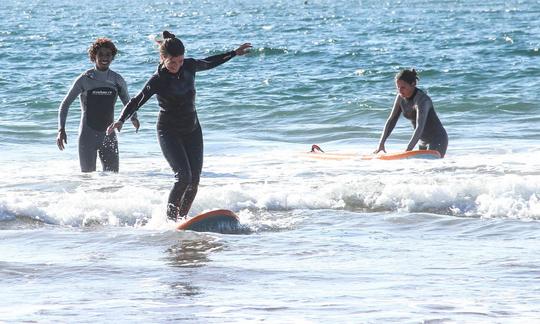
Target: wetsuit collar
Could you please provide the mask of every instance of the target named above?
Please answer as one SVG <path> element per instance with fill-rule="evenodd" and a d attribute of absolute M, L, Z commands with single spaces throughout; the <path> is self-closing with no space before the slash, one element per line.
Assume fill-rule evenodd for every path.
<path fill-rule="evenodd" d="M 412 95 L 408 98 L 407 97 L 407 101 L 412 100 L 416 95 L 418 91 L 418 88 L 415 87 L 415 89 Z"/>
<path fill-rule="evenodd" d="M 96 68 L 98 67 L 94 67 L 93 69 L 88 70 L 86 74 L 89 78 L 94 79 L 96 79 L 97 75 L 106 76 L 107 76 L 110 70 L 108 67 L 104 72 Z"/>
<path fill-rule="evenodd" d="M 167 72 L 167 71 L 164 66 L 163 64 L 159 64 L 157 68 L 158 75 L 159 74 L 161 74 Z"/>
<path fill-rule="evenodd" d="M 179 76 L 182 70 L 182 68 L 181 67 L 177 73 L 172 73 L 167 70 L 164 65 L 162 63 L 158 65 L 158 74 L 164 76 L 162 75 L 167 75 L 177 77 Z"/>

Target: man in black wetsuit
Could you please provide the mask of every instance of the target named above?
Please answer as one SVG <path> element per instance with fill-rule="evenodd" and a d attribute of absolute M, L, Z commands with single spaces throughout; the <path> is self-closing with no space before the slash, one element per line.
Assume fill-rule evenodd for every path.
<path fill-rule="evenodd" d="M 116 129 L 120 131 L 125 120 L 130 117 L 152 96 L 156 93 L 160 110 L 157 125 L 158 138 L 162 152 L 175 174 L 175 182 L 168 197 L 167 217 L 174 221 L 187 216 L 197 192 L 203 163 L 203 144 L 202 133 L 195 107 L 195 72 L 211 69 L 226 62 L 236 55 L 245 55 L 251 47 L 251 43 L 245 43 L 235 50 L 230 52 L 209 57 L 202 60 L 190 58 L 184 59 L 184 46 L 181 41 L 168 31 L 163 32 L 164 41 L 160 42 L 160 53 L 161 63 L 157 70 L 147 82 L 142 91 L 125 106 L 118 120 L 109 126 L 107 131 L 109 135 Z"/>

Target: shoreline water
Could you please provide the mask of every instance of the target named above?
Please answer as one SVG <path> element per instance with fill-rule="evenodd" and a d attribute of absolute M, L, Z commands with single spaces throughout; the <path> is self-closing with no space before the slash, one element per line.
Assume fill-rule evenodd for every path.
<path fill-rule="evenodd" d="M 532 1 L 445 2 L 307 1 L 148 2 L 111 0 L 107 4 L 6 0 L 0 8 L 0 271 L 0 322 L 159 322 L 214 323 L 245 322 L 314 323 L 456 323 L 527 323 L 540 321 L 538 290 L 540 218 L 540 135 L 537 110 L 540 64 L 540 28 L 535 23 L 540 4 Z M 62 153 L 55 146 L 58 106 L 76 76 L 91 67 L 85 49 L 98 35 L 112 38 L 120 50 L 111 68 L 126 78 L 130 95 L 135 95 L 158 66 L 158 54 L 151 37 L 166 28 L 184 40 L 189 57 L 201 58 L 227 51 L 248 40 L 255 46 L 252 53 L 197 76 L 197 108 L 206 143 L 201 187 L 190 214 L 218 208 L 232 209 L 252 233 L 243 236 L 173 231 L 175 225 L 165 220 L 165 202 L 174 177 L 157 144 L 155 126 L 158 106 L 154 97 L 138 112 L 143 127 L 136 135 L 129 124 L 120 132 L 120 173 L 79 173 L 77 134 L 80 116 L 78 100 L 70 108 L 67 124 L 68 145 Z M 420 71 L 420 88 L 428 92 L 450 137 L 447 156 L 441 160 L 365 161 L 315 161 L 302 157 L 314 143 L 329 151 L 371 153 L 375 148 L 395 96 L 394 74 L 404 67 Z M 401 119 L 387 143 L 388 151 L 403 151 L 413 131 L 409 122 Z"/>

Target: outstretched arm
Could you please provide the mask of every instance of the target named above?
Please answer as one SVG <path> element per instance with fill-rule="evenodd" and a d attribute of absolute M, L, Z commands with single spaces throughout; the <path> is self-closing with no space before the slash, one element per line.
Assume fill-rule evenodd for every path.
<path fill-rule="evenodd" d="M 401 109 L 399 105 L 400 98 L 398 94 L 395 99 L 393 107 L 391 112 L 385 124 L 384 129 L 379 142 L 378 148 L 373 152 L 376 154 L 382 151 L 386 153 L 385 146 L 385 142 L 393 130 L 398 120 L 401 113 Z"/>
<path fill-rule="evenodd" d="M 248 50 L 252 47 L 251 43 L 244 43 L 235 50 L 227 53 L 211 56 L 201 60 L 195 60 L 196 64 L 196 71 L 202 71 L 214 68 L 228 61 L 236 55 L 240 56 L 244 55 L 250 51 Z"/>

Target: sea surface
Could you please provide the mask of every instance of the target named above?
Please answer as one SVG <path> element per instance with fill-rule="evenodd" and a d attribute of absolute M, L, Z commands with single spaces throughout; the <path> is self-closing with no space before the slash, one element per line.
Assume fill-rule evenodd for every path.
<path fill-rule="evenodd" d="M 540 23 L 540 1 L 495 0 L 479 1 L 408 0 L 404 1 L 288 0 L 169 1 L 111 0 L 104 2 L 52 0 L 3 0 L 0 6 L 0 323 L 451 323 L 540 323 Z M 125 78 L 133 97 L 157 68 L 159 57 L 153 38 L 165 29 L 175 33 L 185 43 L 188 57 L 201 58 L 231 50 L 245 42 L 253 43 L 252 52 L 197 76 L 197 106 L 205 140 L 204 168 L 199 193 L 189 215 L 220 208 L 234 210 L 248 231 L 237 235 L 174 231 L 175 225 L 165 218 L 165 203 L 174 178 L 156 140 L 157 99 L 153 98 L 138 111 L 142 126 L 138 133 L 127 123 L 119 134 L 120 174 L 98 172 L 80 173 L 76 141 L 81 107 L 76 99 L 68 115 L 66 151 L 59 151 L 56 144 L 58 106 L 77 76 L 92 66 L 85 51 L 95 38 L 105 36 L 116 42 L 119 52 L 111 67 Z M 420 75 L 419 87 L 429 94 L 449 135 L 448 153 L 443 160 L 368 161 L 359 159 L 329 161 L 312 159 L 306 152 L 316 143 L 328 152 L 369 154 L 374 151 L 396 94 L 394 76 L 402 68 L 416 68 Z M 402 118 L 385 145 L 390 152 L 404 151 L 413 130 L 410 122 Z"/>

